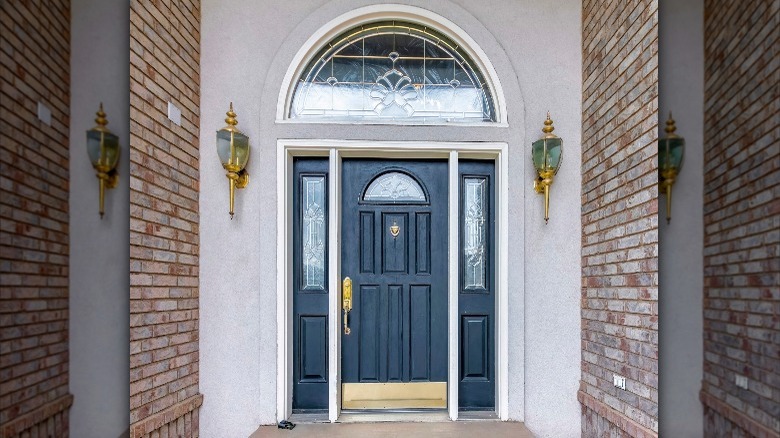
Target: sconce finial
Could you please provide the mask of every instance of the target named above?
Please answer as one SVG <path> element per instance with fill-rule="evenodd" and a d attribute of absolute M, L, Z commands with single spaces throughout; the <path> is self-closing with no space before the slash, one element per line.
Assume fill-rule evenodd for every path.
<path fill-rule="evenodd" d="M 234 111 L 232 102 L 230 102 L 230 106 L 229 111 L 225 114 L 228 116 L 225 120 L 226 123 L 231 126 L 235 126 L 238 123 L 236 118 L 237 114 Z"/>
<path fill-rule="evenodd" d="M 96 116 L 95 121 L 98 127 L 103 127 L 101 128 L 105 129 L 105 127 L 108 123 L 103 107 L 103 103 L 101 102 L 99 106 L 99 110 L 96 112 Z"/>
<path fill-rule="evenodd" d="M 553 121 L 551 120 L 549 111 L 548 110 L 546 119 L 544 122 L 544 126 L 541 130 L 546 134 L 551 134 L 554 130 Z"/>
<path fill-rule="evenodd" d="M 665 129 L 666 133 L 670 136 L 674 135 L 674 133 L 676 130 L 676 126 L 675 121 L 672 116 L 672 112 L 670 111 L 668 120 L 667 120 Z"/>

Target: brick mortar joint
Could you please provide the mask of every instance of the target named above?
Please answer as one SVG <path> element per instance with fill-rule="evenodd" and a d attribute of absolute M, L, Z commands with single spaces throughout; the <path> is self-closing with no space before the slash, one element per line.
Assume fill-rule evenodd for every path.
<path fill-rule="evenodd" d="M 699 398 L 703 406 L 707 407 L 733 423 L 740 428 L 759 438 L 766 438 L 777 437 L 779 431 L 774 431 L 746 414 L 732 407 L 706 389 L 710 386 L 705 383 L 699 393 Z"/>
<path fill-rule="evenodd" d="M 635 438 L 658 438 L 658 433 L 647 428 L 641 425 L 632 419 L 603 402 L 579 389 L 577 396 L 578 401 L 585 407 L 593 411 L 598 415 L 603 418 L 628 435 Z"/>
<path fill-rule="evenodd" d="M 42 406 L 15 419 L 10 421 L 2 428 L 3 436 L 14 436 L 42 422 L 59 413 L 66 411 L 73 405 L 73 394 L 66 394 L 66 395 L 47 403 Z"/>
<path fill-rule="evenodd" d="M 131 425 L 131 429 L 130 438 L 140 438 L 162 427 L 163 425 L 171 423 L 181 417 L 198 409 L 203 404 L 203 395 L 198 393 L 183 401 L 173 405 L 166 409 L 141 420 Z"/>

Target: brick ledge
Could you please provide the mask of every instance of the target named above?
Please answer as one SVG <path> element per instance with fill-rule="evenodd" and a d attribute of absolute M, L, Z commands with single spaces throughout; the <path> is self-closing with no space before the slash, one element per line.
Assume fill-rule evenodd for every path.
<path fill-rule="evenodd" d="M 742 412 L 738 411 L 723 401 L 708 392 L 703 388 L 699 395 L 700 400 L 704 406 L 713 410 L 720 415 L 733 423 L 740 428 L 754 436 L 760 438 L 775 438 L 779 436 L 778 432 L 774 431 Z"/>
<path fill-rule="evenodd" d="M 605 403 L 586 393 L 579 389 L 577 396 L 578 401 L 584 406 L 592 410 L 605 419 L 630 436 L 636 438 L 658 438 L 658 433 L 641 425 Z"/>
<path fill-rule="evenodd" d="M 66 395 L 47 403 L 42 406 L 15 419 L 10 421 L 2 428 L 3 436 L 14 436 L 55 415 L 70 408 L 73 402 L 73 394 L 66 394 Z"/>
<path fill-rule="evenodd" d="M 197 394 L 162 411 L 143 419 L 131 426 L 131 432 L 130 437 L 135 438 L 142 437 L 147 434 L 160 428 L 164 425 L 170 423 L 186 414 L 195 410 L 201 406 L 203 402 L 203 394 Z"/>

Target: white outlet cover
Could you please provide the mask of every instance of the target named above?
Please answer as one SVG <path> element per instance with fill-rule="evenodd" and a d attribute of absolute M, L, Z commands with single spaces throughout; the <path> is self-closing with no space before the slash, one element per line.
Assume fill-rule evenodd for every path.
<path fill-rule="evenodd" d="M 626 377 L 614 374 L 613 375 L 613 385 L 618 388 L 624 390 L 626 389 Z"/>
<path fill-rule="evenodd" d="M 51 126 L 51 110 L 47 106 L 40 102 L 37 102 L 37 115 L 39 120 L 49 126 Z"/>
<path fill-rule="evenodd" d="M 743 375 L 735 374 L 735 384 L 739 387 L 744 389 L 748 389 L 748 379 L 747 377 Z"/>
<path fill-rule="evenodd" d="M 168 102 L 168 118 L 174 123 L 179 126 L 181 126 L 181 110 L 177 107 L 171 102 Z"/>

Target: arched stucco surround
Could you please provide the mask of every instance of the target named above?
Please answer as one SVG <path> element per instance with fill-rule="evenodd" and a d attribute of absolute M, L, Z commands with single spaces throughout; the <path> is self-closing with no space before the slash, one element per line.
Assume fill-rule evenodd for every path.
<path fill-rule="evenodd" d="M 580 57 L 571 62 L 576 67 L 561 86 L 545 72 L 531 70 L 557 58 L 540 54 L 544 47 L 532 37 L 539 14 L 550 23 L 549 11 L 536 11 L 531 2 L 498 2 L 489 10 L 464 1 L 416 1 L 414 6 L 455 24 L 480 47 L 494 68 L 503 91 L 507 124 L 479 126 L 371 125 L 277 122 L 280 90 L 286 90 L 285 79 L 296 55 L 314 33 L 339 16 L 364 7 L 382 3 L 368 0 L 290 1 L 282 8 L 241 1 L 226 3 L 210 0 L 202 3 L 201 66 L 201 333 L 200 388 L 205 397 L 201 413 L 201 430 L 204 436 L 219 434 L 247 435 L 258 425 L 275 422 L 276 364 L 276 310 L 277 240 L 276 143 L 279 138 L 363 140 L 507 142 L 509 150 L 509 285 L 509 419 L 524 421 L 534 430 L 530 418 L 539 417 L 537 431 L 566 418 L 563 424 L 548 430 L 569 432 L 579 430 L 579 408 L 575 399 L 579 372 L 579 255 L 579 215 Z M 569 190 L 554 188 L 551 225 L 542 229 L 541 199 L 531 192 L 532 169 L 527 148 L 539 135 L 545 111 L 552 109 L 557 129 L 568 147 L 566 159 L 556 182 Z M 237 192 L 235 220 L 227 217 L 227 183 L 212 145 L 213 132 L 222 126 L 227 104 L 233 100 L 240 128 L 251 137 L 252 155 L 247 168 L 253 178 L 248 188 Z M 575 256 L 564 258 L 568 268 L 556 271 L 545 268 L 546 256 L 526 259 L 524 248 L 534 241 L 539 247 L 561 245 Z M 527 308 L 559 307 L 562 302 L 567 314 L 547 317 L 557 325 L 535 325 L 533 331 L 546 333 L 548 344 L 526 335 Z M 502 45 L 520 40 L 517 48 L 528 55 L 536 53 L 546 61 L 518 67 Z M 561 404 L 555 412 L 536 414 L 536 410 L 554 407 L 544 401 L 527 409 L 529 383 Z M 559 376 L 558 382 L 541 373 L 537 378 L 548 383 L 529 382 L 526 369 L 529 359 Z M 549 299 L 537 292 L 530 303 L 527 291 L 563 282 L 567 291 Z M 579 55 L 579 3 L 569 17 L 570 27 L 577 37 L 571 53 Z M 519 75 L 536 76 L 525 86 L 534 103 L 533 114 L 528 114 Z M 531 25 L 510 39 L 518 19 L 514 14 L 525 14 Z M 484 21 L 499 22 L 502 34 L 499 38 L 484 25 Z M 538 354 L 545 359 L 529 357 L 531 343 L 539 344 Z M 560 331 L 566 342 L 557 342 L 554 328 Z M 384 10 L 392 11 L 396 5 L 381 4 Z M 565 358 L 548 352 L 566 351 Z M 558 106 L 568 109 L 555 117 Z M 413 2 L 397 2 L 408 8 Z M 550 265 L 558 256 L 552 251 Z M 549 82 L 550 90 L 538 86 Z"/>

